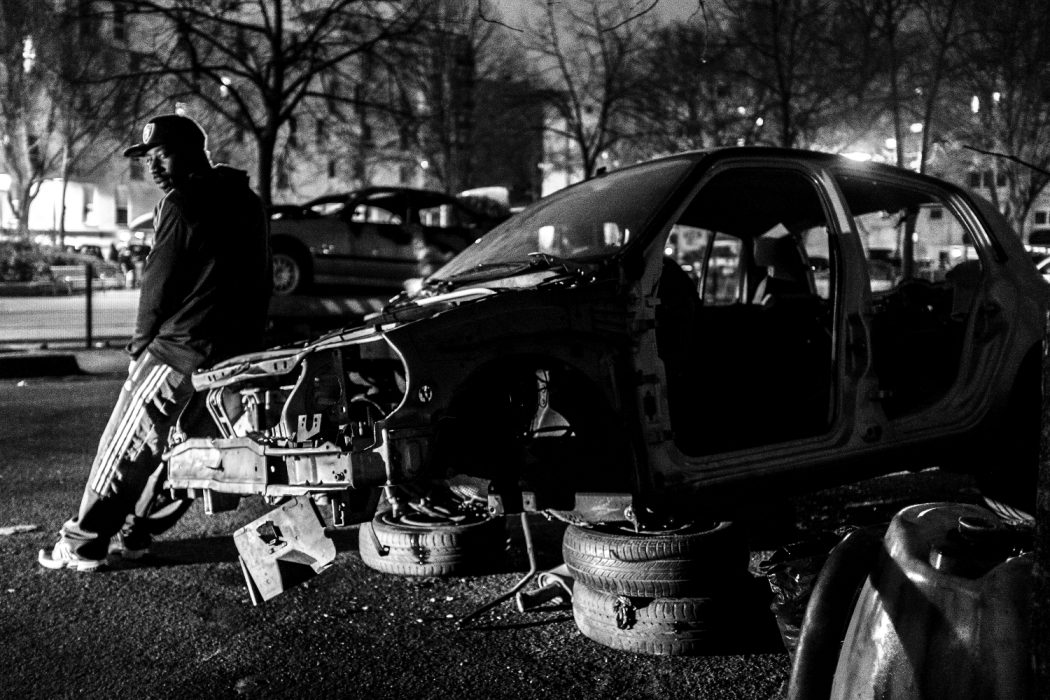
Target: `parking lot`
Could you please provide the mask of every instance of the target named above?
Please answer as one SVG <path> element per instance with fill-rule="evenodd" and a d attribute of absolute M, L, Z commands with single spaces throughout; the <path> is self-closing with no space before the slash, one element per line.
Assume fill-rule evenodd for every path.
<path fill-rule="evenodd" d="M 752 604 L 741 635 L 710 655 L 690 657 L 655 657 L 619 652 L 594 643 L 578 633 L 568 606 L 555 606 L 524 614 L 506 602 L 468 629 L 458 629 L 455 620 L 513 586 L 528 568 L 517 518 L 510 520 L 510 554 L 487 575 L 455 579 L 411 579 L 372 572 L 359 559 L 356 528 L 331 531 L 338 553 L 333 569 L 259 607 L 251 606 L 229 534 L 267 509 L 259 500 L 245 500 L 236 512 L 208 517 L 199 505 L 155 546 L 153 560 L 96 574 L 44 571 L 35 564 L 36 551 L 53 543 L 57 529 L 78 501 L 94 447 L 120 383 L 119 376 L 72 379 L 0 380 L 0 414 L 19 417 L 0 426 L 4 457 L 0 464 L 0 527 L 17 530 L 0 537 L 0 662 L 6 673 L 0 697 L 283 697 L 331 694 L 343 697 L 760 698 L 779 698 L 791 665 L 776 632 L 763 579 L 746 594 Z M 947 499 L 972 502 L 977 497 L 969 480 L 929 471 L 914 475 L 895 475 L 790 501 L 794 525 L 752 523 L 752 550 L 769 552 L 795 539 L 847 524 L 881 522 L 908 503 Z M 541 569 L 560 564 L 561 524 L 530 515 Z"/>

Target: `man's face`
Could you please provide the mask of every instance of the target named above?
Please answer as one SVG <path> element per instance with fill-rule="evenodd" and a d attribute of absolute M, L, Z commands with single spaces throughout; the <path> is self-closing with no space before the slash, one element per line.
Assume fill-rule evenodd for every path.
<path fill-rule="evenodd" d="M 149 150 L 146 154 L 146 163 L 153 180 L 166 193 L 174 188 L 188 176 L 183 165 L 184 160 L 179 153 L 171 150 L 165 146 L 158 146 Z"/>

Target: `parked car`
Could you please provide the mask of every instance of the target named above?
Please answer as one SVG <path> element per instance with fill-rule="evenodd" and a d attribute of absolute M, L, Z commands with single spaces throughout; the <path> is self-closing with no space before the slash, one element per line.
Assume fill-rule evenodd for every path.
<path fill-rule="evenodd" d="M 382 289 L 394 293 L 400 291 L 406 279 L 424 277 L 506 217 L 507 211 L 497 212 L 475 206 L 470 200 L 439 192 L 396 187 L 374 187 L 363 190 L 320 197 L 301 205 L 277 205 L 270 208 L 275 295 L 287 295 L 302 292 L 315 283 L 363 286 Z"/>
<path fill-rule="evenodd" d="M 798 150 L 736 148 L 678 155 L 611 172 L 553 194 L 495 228 L 425 280 L 420 292 L 401 295 L 364 324 L 297 345 L 230 359 L 193 377 L 222 434 L 217 438 L 188 437 L 170 453 L 168 485 L 179 493 L 315 497 L 340 502 L 353 490 L 463 477 L 485 481 L 494 510 L 551 510 L 577 522 L 621 521 L 640 529 L 738 516 L 800 491 L 892 472 L 933 466 L 974 472 L 993 504 L 1032 507 L 1038 447 L 1042 316 L 1050 295 L 1015 233 L 992 205 L 956 185 L 893 167 Z"/>
<path fill-rule="evenodd" d="M 1050 255 L 1047 255 L 1036 262 L 1036 269 L 1046 281 L 1050 282 Z"/>
<path fill-rule="evenodd" d="M 105 258 L 101 245 L 89 245 L 85 244 L 79 246 L 74 249 L 77 253 L 94 257 L 100 260 L 104 260 Z"/>
<path fill-rule="evenodd" d="M 87 289 L 88 270 L 91 270 L 92 287 L 96 290 L 117 289 L 123 287 L 123 276 L 118 265 L 100 258 L 93 253 L 62 251 L 50 255 L 48 265 L 51 278 L 57 290 L 67 293 Z"/>

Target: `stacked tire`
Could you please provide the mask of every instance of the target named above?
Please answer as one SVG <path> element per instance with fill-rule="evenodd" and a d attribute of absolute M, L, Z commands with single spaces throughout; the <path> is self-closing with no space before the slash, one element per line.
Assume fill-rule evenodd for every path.
<path fill-rule="evenodd" d="M 563 540 L 563 557 L 573 579 L 573 616 L 582 634 L 603 645 L 631 652 L 660 655 L 684 655 L 709 653 L 721 647 L 729 634 L 739 627 L 737 600 L 741 589 L 751 581 L 747 573 L 749 551 L 736 526 L 729 521 L 668 531 L 638 533 L 631 529 L 605 525 L 592 528 L 568 527 Z"/>
<path fill-rule="evenodd" d="M 378 571 L 399 575 L 444 577 L 484 573 L 507 551 L 507 533 L 504 519 L 472 514 L 456 519 L 434 517 L 409 510 L 396 516 L 390 510 L 379 512 L 370 523 L 363 523 L 359 530 L 359 552 L 365 564 Z"/>

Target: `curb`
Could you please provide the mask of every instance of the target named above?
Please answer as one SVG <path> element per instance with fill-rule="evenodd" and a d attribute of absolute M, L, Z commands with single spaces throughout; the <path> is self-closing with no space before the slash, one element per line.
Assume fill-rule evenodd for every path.
<path fill-rule="evenodd" d="M 0 379 L 16 379 L 40 377 L 54 377 L 84 375 L 102 375 L 126 373 L 128 364 L 128 356 L 121 350 L 105 349 L 61 352 L 43 351 L 26 351 L 0 352 Z"/>

